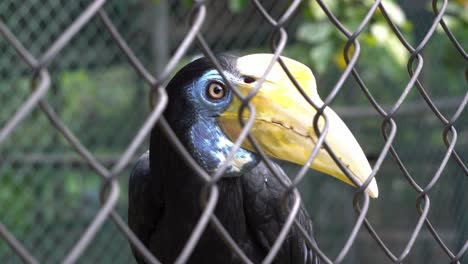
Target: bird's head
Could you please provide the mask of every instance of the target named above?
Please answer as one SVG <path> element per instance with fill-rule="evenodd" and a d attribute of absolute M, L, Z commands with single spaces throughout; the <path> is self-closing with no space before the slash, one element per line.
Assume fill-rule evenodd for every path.
<path fill-rule="evenodd" d="M 228 109 L 233 100 L 233 94 L 227 87 L 222 77 L 212 64 L 205 58 L 200 58 L 187 65 L 176 74 L 168 85 L 169 103 L 165 115 L 175 132 L 198 163 L 206 170 L 211 173 L 218 169 L 227 156 L 233 144 L 223 131 L 218 122 L 218 118 Z M 239 149 L 235 156 L 234 160 L 226 170 L 225 176 L 238 176 L 250 169 L 258 163 L 258 157 L 250 151 L 243 149 Z M 232 83 L 240 83 L 240 74 L 235 68 L 236 57 L 223 55 L 217 57 L 225 73 Z"/>
<path fill-rule="evenodd" d="M 228 87 L 218 71 L 210 61 L 205 58 L 200 58 L 183 67 L 173 78 L 168 85 L 169 102 L 165 115 L 177 135 L 198 163 L 209 172 L 215 172 L 225 159 L 241 131 L 238 114 L 241 102 Z M 313 121 L 316 111 L 302 96 L 278 63 L 275 63 L 258 92 L 251 101 L 256 110 L 256 114 L 251 132 L 265 152 L 273 158 L 284 160 L 299 164 L 305 164 L 317 140 L 313 125 Z M 360 184 L 371 174 L 371 168 L 361 148 L 347 126 L 328 106 L 325 111 L 329 124 L 329 128 L 325 141 Z M 269 54 L 254 54 L 238 58 L 231 56 L 222 55 L 217 57 L 221 65 L 224 74 L 235 87 L 245 96 L 251 92 L 267 68 L 273 56 Z M 308 67 L 296 61 L 282 57 L 290 72 L 314 103 L 320 107 L 323 103 L 317 93 L 314 76 Z M 247 139 L 228 166 L 225 176 L 238 176 L 254 167 L 260 159 Z M 314 160 L 311 167 L 348 183 L 352 184 L 323 147 Z M 374 178 L 366 190 L 373 197 L 377 197 L 379 192 Z M 247 109 L 242 119 L 247 120 L 249 114 Z M 320 118 L 319 127 L 323 129 L 324 121 Z"/>

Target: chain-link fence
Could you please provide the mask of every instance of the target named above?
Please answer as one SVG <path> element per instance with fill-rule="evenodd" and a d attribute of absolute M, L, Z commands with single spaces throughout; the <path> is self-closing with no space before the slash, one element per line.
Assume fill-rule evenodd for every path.
<path fill-rule="evenodd" d="M 0 263 L 29 262 L 132 262 L 129 240 L 146 255 L 149 262 L 156 262 L 126 226 L 127 186 L 129 171 L 138 156 L 147 149 L 146 137 L 156 122 L 172 142 L 177 141 L 161 114 L 167 102 L 165 86 L 176 69 L 200 53 L 214 61 L 213 51 L 240 54 L 257 51 L 288 55 L 297 60 L 306 54 L 315 60 L 319 54 L 332 54 L 320 60 L 337 66 L 332 70 L 308 63 L 317 75 L 319 91 L 326 105 L 331 104 L 348 123 L 373 164 L 372 177 L 377 177 L 382 197 L 371 201 L 360 189 L 356 191 L 321 177 L 296 175 L 297 167 L 283 163 L 292 179 L 301 179 L 290 189 L 297 199 L 303 199 L 315 224 L 318 247 L 309 244 L 325 263 L 409 262 L 462 263 L 468 247 L 467 176 L 468 123 L 464 109 L 468 100 L 466 77 L 468 56 L 463 48 L 468 34 L 453 34 L 453 16 L 457 8 L 467 11 L 466 1 L 433 1 L 432 7 L 423 1 L 402 4 L 409 14 L 413 9 L 413 29 L 407 32 L 392 13 L 394 4 L 380 1 L 359 4 L 355 1 L 342 1 L 346 8 L 337 11 L 335 1 L 274 1 L 263 6 L 259 1 L 123 1 L 6 1 L 0 2 L 0 103 Z M 386 29 L 383 39 L 403 51 L 403 66 L 387 60 L 383 51 L 367 43 L 370 31 L 383 25 Z M 213 214 L 217 184 L 211 185 L 209 201 L 196 228 L 220 228 Z M 178 259 L 184 262 L 189 257 L 201 232 L 194 232 Z M 318 25 L 310 22 L 314 12 L 322 13 L 321 28 L 331 27 L 332 33 L 306 31 Z M 309 37 L 335 33 L 338 40 L 335 44 Z M 358 18 L 351 21 L 345 10 L 359 9 Z M 201 174 L 207 185 L 220 179 Z M 283 228 L 285 233 L 298 223 L 289 220 Z M 278 250 L 271 250 L 266 258 L 266 264 L 273 259 Z M 152 98 L 155 106 L 148 112 L 148 93 Z M 300 46 L 301 36 L 310 42 L 306 43 L 307 50 Z M 235 243 L 229 243 L 230 247 L 244 257 Z M 284 236 L 279 236 L 275 243 L 282 243 Z M 328 44 L 322 50 L 319 41 Z M 294 187 L 301 189 L 300 198 Z M 187 160 L 193 160 L 181 151 Z"/>

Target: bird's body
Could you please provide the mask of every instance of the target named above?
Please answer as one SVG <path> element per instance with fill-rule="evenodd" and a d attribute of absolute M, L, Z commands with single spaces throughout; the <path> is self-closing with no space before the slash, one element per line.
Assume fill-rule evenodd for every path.
<path fill-rule="evenodd" d="M 163 263 L 173 263 L 182 250 L 201 215 L 200 194 L 205 183 L 184 161 L 179 154 L 158 129 L 154 128 L 151 134 L 150 151 L 141 157 L 130 177 L 129 186 L 129 226 L 150 251 Z M 226 160 L 240 129 L 237 115 L 240 103 L 230 90 L 226 88 L 225 81 L 209 61 L 203 58 L 195 61 L 180 70 L 168 85 L 169 102 L 164 115 L 179 139 L 198 164 L 210 174 L 215 173 Z M 250 260 L 255 263 L 260 263 L 268 253 L 276 240 L 289 214 L 288 210 L 282 203 L 286 188 L 273 176 L 250 145 L 246 143 L 235 154 L 217 185 L 219 192 L 215 215 Z M 303 164 L 317 140 L 311 127 L 313 110 L 292 85 L 277 64 L 266 78 L 264 86 L 252 101 L 257 110 L 255 123 L 251 131 L 265 151 L 272 157 Z M 371 169 L 357 142 L 341 120 L 328 107 L 325 112 L 330 118 L 329 144 L 361 184 Z M 246 95 L 253 87 L 266 68 L 272 55 L 259 54 L 240 58 L 229 56 L 218 56 L 224 75 Z M 190 256 L 189 263 L 242 263 L 241 259 L 232 251 L 213 227 L 208 226 Z M 318 258 L 297 228 L 293 226 L 275 258 L 275 263 L 319 263 Z M 349 182 L 325 151 L 320 150 L 312 167 Z M 299 81 L 313 94 L 315 82 L 309 68 L 289 59 L 287 62 Z M 311 221 L 302 205 L 296 218 L 312 240 L 314 236 Z M 367 190 L 373 196 L 377 196 L 377 188 L 374 180 Z M 136 249 L 131 248 L 139 263 L 145 261 Z M 291 182 L 283 172 L 280 176 L 283 182 Z M 292 194 L 288 202 L 292 203 Z"/>
<path fill-rule="evenodd" d="M 172 263 L 181 252 L 202 212 L 200 204 L 200 193 L 204 183 L 182 160 L 170 144 L 164 144 L 165 140 L 156 130 L 152 138 L 152 152 L 144 154 L 140 159 L 131 176 L 129 202 L 133 206 L 129 208 L 129 223 L 135 233 L 162 263 Z M 223 178 L 217 184 L 219 191 L 219 199 L 214 213 L 239 246 L 254 263 L 259 263 L 265 257 L 278 235 L 287 215 L 281 207 L 281 198 L 285 189 L 269 171 L 261 161 L 252 169 L 243 176 Z M 227 245 L 213 228 L 208 227 L 192 253 L 189 263 L 243 263 Z M 320 263 L 296 229 L 294 227 L 277 256 L 275 263 Z M 302 207 L 297 218 L 313 238 L 312 223 Z M 134 253 L 140 263 L 144 262 L 142 256 L 134 249 Z M 284 180 L 290 181 L 284 174 Z"/>

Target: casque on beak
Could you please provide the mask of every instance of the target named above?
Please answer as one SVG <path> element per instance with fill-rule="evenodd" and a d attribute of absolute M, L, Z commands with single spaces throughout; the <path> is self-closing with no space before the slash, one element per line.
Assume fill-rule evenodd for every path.
<path fill-rule="evenodd" d="M 273 158 L 284 160 L 302 165 L 306 163 L 317 141 L 317 136 L 314 131 L 313 122 L 316 111 L 302 96 L 278 63 L 275 63 L 262 86 L 251 102 L 256 110 L 256 116 L 251 132 L 265 152 Z M 371 173 L 372 169 L 362 149 L 346 125 L 331 108 L 327 107 L 324 111 L 330 125 L 325 140 L 330 147 L 359 183 L 363 183 Z M 302 63 L 283 57 L 282 59 L 291 73 L 306 93 L 316 105 L 320 106 L 324 104 L 317 93 L 315 79 L 310 69 Z M 236 68 L 243 75 L 259 79 L 265 71 L 273 56 L 272 54 L 255 54 L 242 57 L 237 60 Z M 229 107 L 218 118 L 218 122 L 225 133 L 232 141 L 236 140 L 240 133 L 241 129 L 238 118 L 238 112 L 241 102 L 235 97 Z M 349 184 L 354 185 L 339 168 L 325 149 L 321 148 L 313 162 L 311 168 L 335 177 Z M 236 84 L 238 90 L 245 96 L 255 87 L 256 82 Z M 374 178 L 365 191 L 373 198 L 378 197 L 378 187 Z M 254 151 L 247 139 L 241 147 Z M 319 128 L 323 130 L 324 120 L 319 119 Z M 246 109 L 244 117 L 246 121 L 249 113 Z"/>

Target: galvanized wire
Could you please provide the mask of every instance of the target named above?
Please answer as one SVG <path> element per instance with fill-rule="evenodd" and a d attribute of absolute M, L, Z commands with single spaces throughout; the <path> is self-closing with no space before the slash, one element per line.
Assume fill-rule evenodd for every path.
<path fill-rule="evenodd" d="M 432 1 L 434 18 L 429 29 L 420 42 L 413 46 L 405 38 L 388 14 L 381 0 L 376 0 L 353 32 L 346 28 L 322 0 L 316 1 L 331 22 L 347 39 L 343 51 L 346 67 L 325 99 L 323 105 L 315 105 L 291 74 L 280 57 L 287 44 L 288 33 L 284 26 L 293 19 L 302 1 L 292 1 L 279 19 L 274 19 L 258 0 L 252 0 L 252 4 L 271 27 L 270 47 L 274 55 L 268 67 L 251 92 L 243 97 L 224 75 L 219 63 L 201 32 L 207 13 L 204 1 L 194 1 L 187 31 L 184 38 L 159 76 L 154 76 L 142 65 L 103 8 L 105 0 L 98 0 L 92 2 L 78 17 L 36 60 L 0 19 L 0 34 L 16 51 L 21 59 L 31 68 L 31 94 L 8 120 L 0 127 L 0 147 L 33 109 L 38 108 L 47 116 L 50 122 L 90 167 L 101 176 L 101 207 L 79 239 L 63 259 L 63 263 L 76 263 L 107 219 L 112 219 L 136 250 L 150 263 L 160 263 L 131 231 L 115 209 L 120 192 L 116 178 L 130 162 L 154 125 L 158 126 L 188 164 L 206 184 L 200 198 L 203 211 L 184 247 L 175 262 L 186 264 L 209 222 L 229 248 L 245 263 L 253 263 L 242 251 L 214 214 L 219 195 L 217 184 L 236 152 L 246 139 L 250 142 L 273 175 L 286 187 L 282 206 L 290 211 L 277 238 L 262 263 L 272 263 L 293 226 L 299 230 L 308 245 L 324 263 L 340 263 L 345 260 L 363 225 L 391 262 L 401 263 L 406 260 L 424 225 L 447 256 L 450 263 L 459 263 L 468 250 L 468 238 L 459 249 L 448 247 L 428 218 L 430 207 L 430 191 L 438 182 L 450 158 L 454 159 L 461 170 L 468 176 L 466 165 L 456 150 L 457 138 L 456 122 L 468 103 L 468 91 L 451 117 L 444 116 L 419 80 L 424 64 L 423 50 L 440 24 L 448 38 L 464 60 L 468 61 L 467 53 L 444 21 L 448 2 L 444 0 L 439 9 L 437 0 Z M 48 66 L 64 48 L 68 46 L 71 39 L 80 37 L 80 31 L 94 16 L 98 16 L 128 62 L 138 75 L 149 87 L 149 98 L 152 110 L 133 138 L 112 167 L 106 167 L 80 140 L 60 118 L 45 97 L 51 84 Z M 243 127 L 226 160 L 213 175 L 204 171 L 190 155 L 162 115 L 169 99 L 165 89 L 176 66 L 195 42 L 199 49 L 215 66 L 229 87 L 241 102 L 239 121 Z M 250 103 L 263 84 L 268 73 L 276 62 L 280 64 L 297 89 L 318 113 L 311 122 L 318 137 L 316 145 L 305 163 L 289 184 L 281 179 L 282 172 L 263 151 L 250 131 L 255 117 L 255 108 Z M 355 192 L 352 203 L 357 215 L 347 239 L 336 256 L 330 256 L 319 247 L 295 218 L 300 208 L 301 196 L 297 188 L 303 180 L 305 174 L 321 148 L 325 149 L 347 177 L 359 187 Z M 359 184 L 334 153 L 327 143 L 328 119 L 324 111 L 334 100 L 351 75 L 369 102 L 382 119 L 381 132 L 385 141 L 370 175 L 363 184 Z M 383 15 L 388 25 L 410 55 L 407 65 L 409 79 L 398 98 L 388 112 L 377 102 L 365 83 L 356 66 L 360 55 L 359 36 L 369 24 L 378 8 Z M 402 252 L 392 251 L 367 218 L 370 200 L 365 190 L 372 180 L 378 173 L 388 152 L 402 172 L 403 176 L 416 193 L 416 210 L 419 217 Z M 414 86 L 443 127 L 442 136 L 446 149 L 443 158 L 427 184 L 423 186 L 416 182 L 400 157 L 397 149 L 393 144 L 397 131 L 397 125 L 394 118 Z M 2 223 L 0 218 L 0 238 L 7 242 L 13 251 L 26 263 L 39 263 L 26 248 Z M 247 109 L 249 114 L 247 121 L 241 118 Z M 321 130 L 318 124 L 320 118 L 325 122 Z M 286 197 L 293 197 L 292 207 L 287 201 Z"/>

